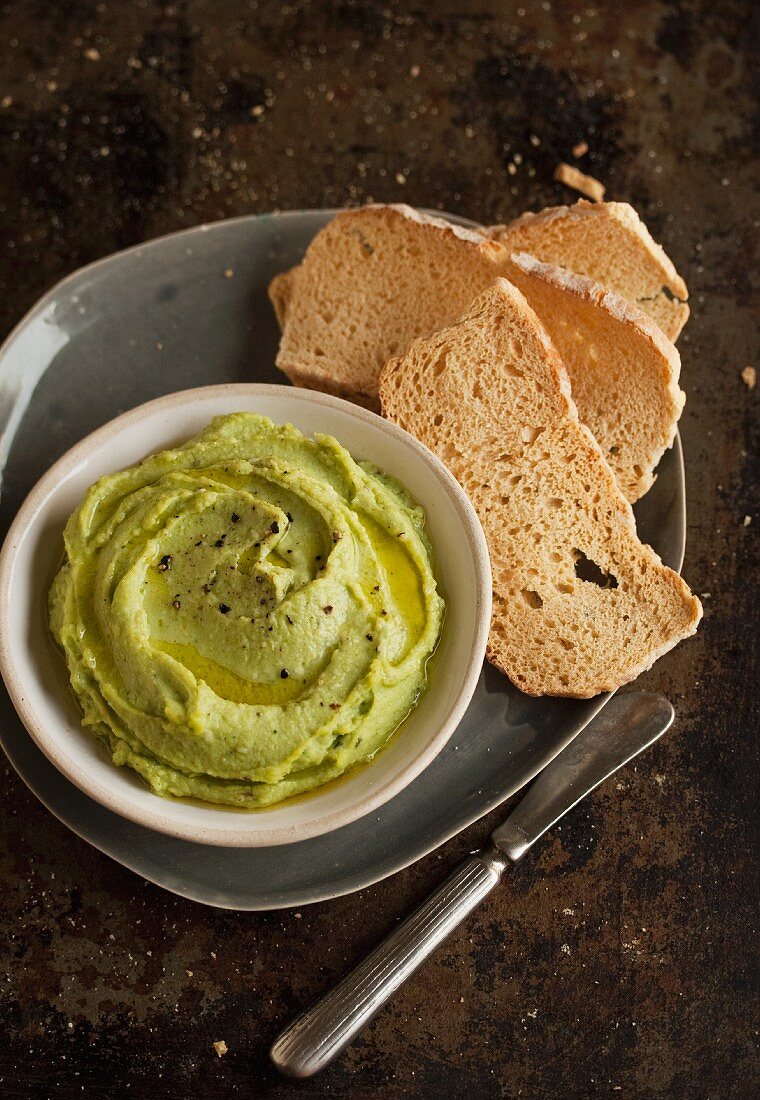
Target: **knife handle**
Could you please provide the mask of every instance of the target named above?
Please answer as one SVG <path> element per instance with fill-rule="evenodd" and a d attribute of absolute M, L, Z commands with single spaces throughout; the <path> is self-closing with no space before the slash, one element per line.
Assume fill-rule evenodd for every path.
<path fill-rule="evenodd" d="M 301 1014 L 282 1032 L 273 1045 L 270 1056 L 277 1069 L 287 1076 L 299 1078 L 309 1077 L 323 1069 L 357 1036 L 398 988 L 499 882 L 508 860 L 494 848 L 470 854 L 426 901 L 384 939 L 374 951 L 318 1002 Z"/>

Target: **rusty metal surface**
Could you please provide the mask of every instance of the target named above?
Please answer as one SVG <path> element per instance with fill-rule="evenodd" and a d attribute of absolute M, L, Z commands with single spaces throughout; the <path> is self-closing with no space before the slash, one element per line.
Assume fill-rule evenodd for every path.
<path fill-rule="evenodd" d="M 679 0 L 633 4 L 569 2 L 289 3 L 183 0 L 129 4 L 22 0 L 0 7 L 0 329 L 4 333 L 51 283 L 88 260 L 171 229 L 244 212 L 398 199 L 491 221 L 574 197 L 551 176 L 580 140 L 590 147 L 578 164 L 608 185 L 608 197 L 632 201 L 688 279 L 693 314 L 680 343 L 688 402 L 681 424 L 686 454 L 690 518 L 685 574 L 705 603 L 700 634 L 661 661 L 640 683 L 669 695 L 679 715 L 666 740 L 591 799 L 520 868 L 400 995 L 339 1065 L 300 1087 L 275 1079 L 264 1055 L 279 1025 L 344 971 L 493 827 L 486 820 L 412 868 L 362 893 L 299 911 L 239 915 L 207 910 L 147 885 L 72 836 L 38 804 L 4 762 L 0 828 L 0 1093 L 5 1096 L 225 1096 L 508 1096 L 751 1097 L 758 1077 L 756 964 L 758 709 L 757 401 L 740 372 L 756 362 L 758 181 L 757 26 L 752 3 Z"/>

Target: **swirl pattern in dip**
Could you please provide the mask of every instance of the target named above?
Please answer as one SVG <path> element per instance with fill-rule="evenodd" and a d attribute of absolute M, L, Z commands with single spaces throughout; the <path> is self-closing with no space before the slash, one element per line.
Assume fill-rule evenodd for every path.
<path fill-rule="evenodd" d="M 85 724 L 106 744 L 116 764 L 133 767 L 159 793 L 251 808 L 270 804 L 320 785 L 373 756 L 404 719 L 425 687 L 427 663 L 438 642 L 445 607 L 436 587 L 423 513 L 399 484 L 365 463 L 358 463 L 330 436 L 308 439 L 291 426 L 277 426 L 259 415 L 240 413 L 219 417 L 193 441 L 97 481 L 66 525 L 64 563 L 49 594 L 52 635 L 63 648 Z"/>

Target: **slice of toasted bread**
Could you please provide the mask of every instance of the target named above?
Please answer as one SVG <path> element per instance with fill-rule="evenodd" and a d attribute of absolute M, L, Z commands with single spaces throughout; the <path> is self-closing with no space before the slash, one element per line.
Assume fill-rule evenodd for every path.
<path fill-rule="evenodd" d="M 627 299 L 653 318 L 668 338 L 675 342 L 689 315 L 687 287 L 662 247 L 655 242 L 634 209 L 629 204 L 613 202 L 600 203 L 581 200 L 573 206 L 561 206 L 525 214 L 510 224 L 491 227 L 486 231 L 492 238 L 501 242 L 512 252 L 527 252 L 542 261 L 552 263 L 593 279 Z"/>
<path fill-rule="evenodd" d="M 569 374 L 573 397 L 581 420 L 591 429 L 628 500 L 635 501 L 648 490 L 654 479 L 654 470 L 665 449 L 672 444 L 685 397 L 678 385 L 680 358 L 677 350 L 651 318 L 618 294 L 585 277 L 571 273 L 555 265 L 543 263 L 524 253 L 513 254 L 508 278 L 519 288 L 543 323 Z"/>
<path fill-rule="evenodd" d="M 404 356 L 392 359 L 382 372 L 380 389 L 383 412 L 438 453 L 468 493 L 482 522 L 490 549 L 494 587 L 494 608 L 487 657 L 526 693 L 589 697 L 629 682 L 681 639 L 695 632 L 702 608 L 682 579 L 637 538 L 633 514 L 595 440 L 578 418 L 564 366 L 538 318 L 518 288 L 501 279 L 477 298 L 459 323 L 412 344 Z"/>
<path fill-rule="evenodd" d="M 500 246 L 482 235 L 417 212 L 407 206 L 376 206 L 342 212 L 313 239 L 300 266 L 274 279 L 269 293 L 283 332 L 276 365 L 296 384 L 335 393 L 378 409 L 378 379 L 381 368 L 391 355 L 402 353 L 413 338 L 430 333 L 458 318 L 475 296 L 498 275 L 498 264 L 505 254 Z"/>

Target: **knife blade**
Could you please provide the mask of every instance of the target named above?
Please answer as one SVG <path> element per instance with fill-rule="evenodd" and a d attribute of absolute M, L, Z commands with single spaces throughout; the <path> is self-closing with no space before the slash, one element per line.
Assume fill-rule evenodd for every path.
<path fill-rule="evenodd" d="M 269 1052 L 273 1064 L 283 1075 L 302 1079 L 321 1071 L 358 1035 L 405 980 L 498 884 L 507 865 L 519 861 L 545 832 L 607 778 L 656 741 L 671 725 L 675 714 L 671 705 L 662 695 L 639 692 L 614 697 L 591 723 L 544 769 L 506 820 L 492 832 L 489 846 L 468 856 L 427 900 L 384 939 L 372 953 L 311 1008 L 302 1013 L 280 1034 Z"/>

